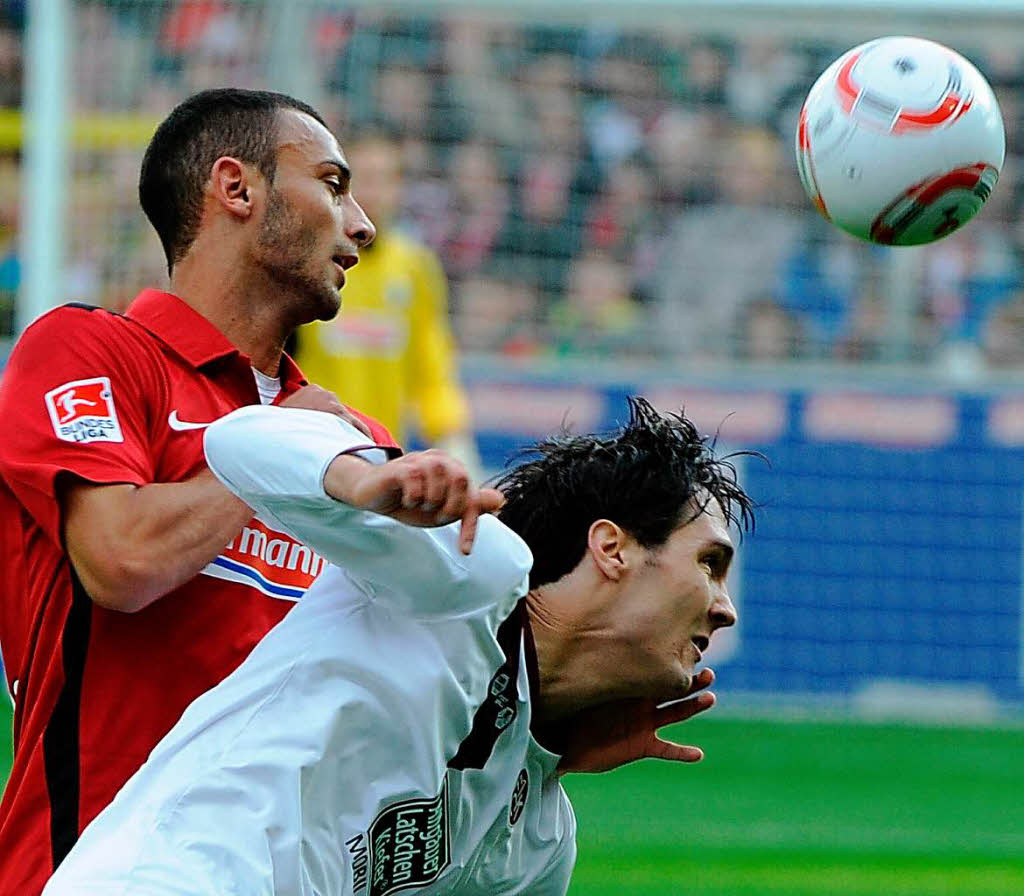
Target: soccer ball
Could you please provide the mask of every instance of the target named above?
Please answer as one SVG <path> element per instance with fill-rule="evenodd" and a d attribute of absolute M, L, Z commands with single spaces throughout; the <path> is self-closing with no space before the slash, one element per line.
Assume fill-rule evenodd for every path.
<path fill-rule="evenodd" d="M 805 190 L 821 213 L 841 229 L 861 239 L 880 244 L 906 246 L 932 242 L 957 230 L 978 212 L 996 184 L 1005 156 L 1004 125 L 993 91 L 978 70 L 959 54 L 937 43 L 912 37 L 883 37 L 855 47 L 836 60 L 815 82 L 801 110 L 796 141 L 798 168 Z"/>

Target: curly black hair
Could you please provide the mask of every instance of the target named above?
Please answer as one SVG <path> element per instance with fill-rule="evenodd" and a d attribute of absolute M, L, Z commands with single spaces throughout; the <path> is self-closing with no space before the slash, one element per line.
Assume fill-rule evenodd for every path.
<path fill-rule="evenodd" d="M 499 514 L 502 521 L 523 538 L 535 556 L 530 578 L 531 587 L 555 581 L 575 568 L 583 556 L 591 523 L 602 518 L 614 521 L 646 548 L 660 548 L 676 528 L 699 517 L 713 499 L 719 503 L 727 521 L 746 531 L 753 530 L 755 503 L 739 484 L 731 456 L 716 458 L 714 440 L 703 436 L 683 414 L 661 414 L 644 398 L 630 397 L 628 423 L 610 434 L 575 436 L 567 433 L 544 440 L 524 450 L 529 459 L 501 476 L 496 485 L 507 499 Z"/>

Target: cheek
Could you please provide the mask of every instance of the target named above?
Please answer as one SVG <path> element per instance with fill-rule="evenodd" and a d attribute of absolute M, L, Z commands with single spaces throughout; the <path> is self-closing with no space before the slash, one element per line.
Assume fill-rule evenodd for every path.
<path fill-rule="evenodd" d="M 333 240 L 333 234 L 335 229 L 333 216 L 330 208 L 325 206 L 321 203 L 316 203 L 310 207 L 300 221 L 297 229 L 296 240 L 309 250 L 317 249 L 322 245 L 326 245 Z"/>
<path fill-rule="evenodd" d="M 675 651 L 687 649 L 691 638 L 696 633 L 707 634 L 707 620 L 711 599 L 711 591 L 706 575 L 688 577 L 686 581 L 676 583 L 676 591 L 672 602 L 671 621 L 665 626 L 670 633 Z"/>
<path fill-rule="evenodd" d="M 692 617 L 701 615 L 706 612 L 710 604 L 711 594 L 711 581 L 709 575 L 704 567 L 696 565 L 676 581 L 677 595 L 677 604 L 679 611 Z"/>
<path fill-rule="evenodd" d="M 674 660 L 679 654 L 680 645 L 686 643 L 692 633 L 692 613 L 681 612 L 676 601 L 666 600 L 647 611 L 635 614 L 630 623 L 626 635 L 638 652 L 642 663 L 659 667 Z"/>
<path fill-rule="evenodd" d="M 322 236 L 331 231 L 335 228 L 335 219 L 340 213 L 328 190 L 324 189 L 323 193 L 318 191 L 304 194 L 298 202 L 296 220 L 297 228 L 308 240 L 309 234 Z"/>

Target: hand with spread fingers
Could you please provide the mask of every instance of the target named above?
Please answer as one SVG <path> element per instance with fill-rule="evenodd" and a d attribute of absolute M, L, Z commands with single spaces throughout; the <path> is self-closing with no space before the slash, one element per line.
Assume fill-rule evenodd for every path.
<path fill-rule="evenodd" d="M 470 554 L 480 514 L 497 512 L 505 501 L 502 493 L 495 489 L 473 487 L 464 465 L 439 450 L 409 453 L 385 464 L 373 465 L 350 455 L 340 455 L 329 466 L 324 479 L 325 489 L 331 496 L 352 506 L 389 516 L 406 524 L 421 527 L 442 526 L 461 519 L 460 548 L 464 554 Z"/>
<path fill-rule="evenodd" d="M 704 755 L 699 747 L 679 744 L 664 740 L 657 735 L 659 728 L 686 720 L 712 707 L 715 702 L 714 693 L 704 691 L 714 682 L 714 671 L 706 668 L 694 677 L 687 697 L 660 707 L 651 701 L 636 699 L 604 704 L 583 712 L 573 720 L 568 737 L 561 747 L 563 753 L 558 772 L 604 772 L 643 758 L 656 758 L 679 762 L 700 762 Z"/>

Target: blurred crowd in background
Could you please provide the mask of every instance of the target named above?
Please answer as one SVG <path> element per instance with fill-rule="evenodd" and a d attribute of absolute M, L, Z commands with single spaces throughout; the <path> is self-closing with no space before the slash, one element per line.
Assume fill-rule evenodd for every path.
<path fill-rule="evenodd" d="M 1007 124 L 1008 159 L 994 195 L 978 219 L 954 237 L 918 251 L 894 279 L 893 251 L 862 244 L 837 232 L 811 208 L 798 181 L 792 147 L 798 110 L 811 83 L 849 44 L 689 33 L 684 23 L 641 21 L 634 30 L 453 13 L 421 18 L 304 6 L 301 66 L 314 103 L 344 138 L 360 129 L 386 127 L 401 134 L 406 172 L 400 224 L 438 253 L 452 283 L 452 326 L 463 350 L 522 357 L 553 356 L 618 359 L 897 362 L 982 372 L 1024 366 L 1024 188 L 1018 160 L 1024 102 L 1024 59 L 1009 34 L 1006 44 L 957 45 L 990 78 Z M 127 114 L 154 124 L 183 96 L 203 87 L 226 85 L 277 89 L 267 65 L 279 20 L 269 13 L 274 4 L 106 2 L 75 2 L 72 112 L 79 117 Z M 167 281 L 159 246 L 139 210 L 134 186 L 147 131 L 119 145 L 76 145 L 69 183 L 67 299 L 123 307 L 139 287 Z M 18 283 L 19 147 L 10 139 L 0 146 L 0 307 L 9 308 Z M 19 108 L 24 46 L 24 5 L 0 0 L 0 107 Z M 898 288 L 904 326 L 894 326 L 893 290 Z"/>

